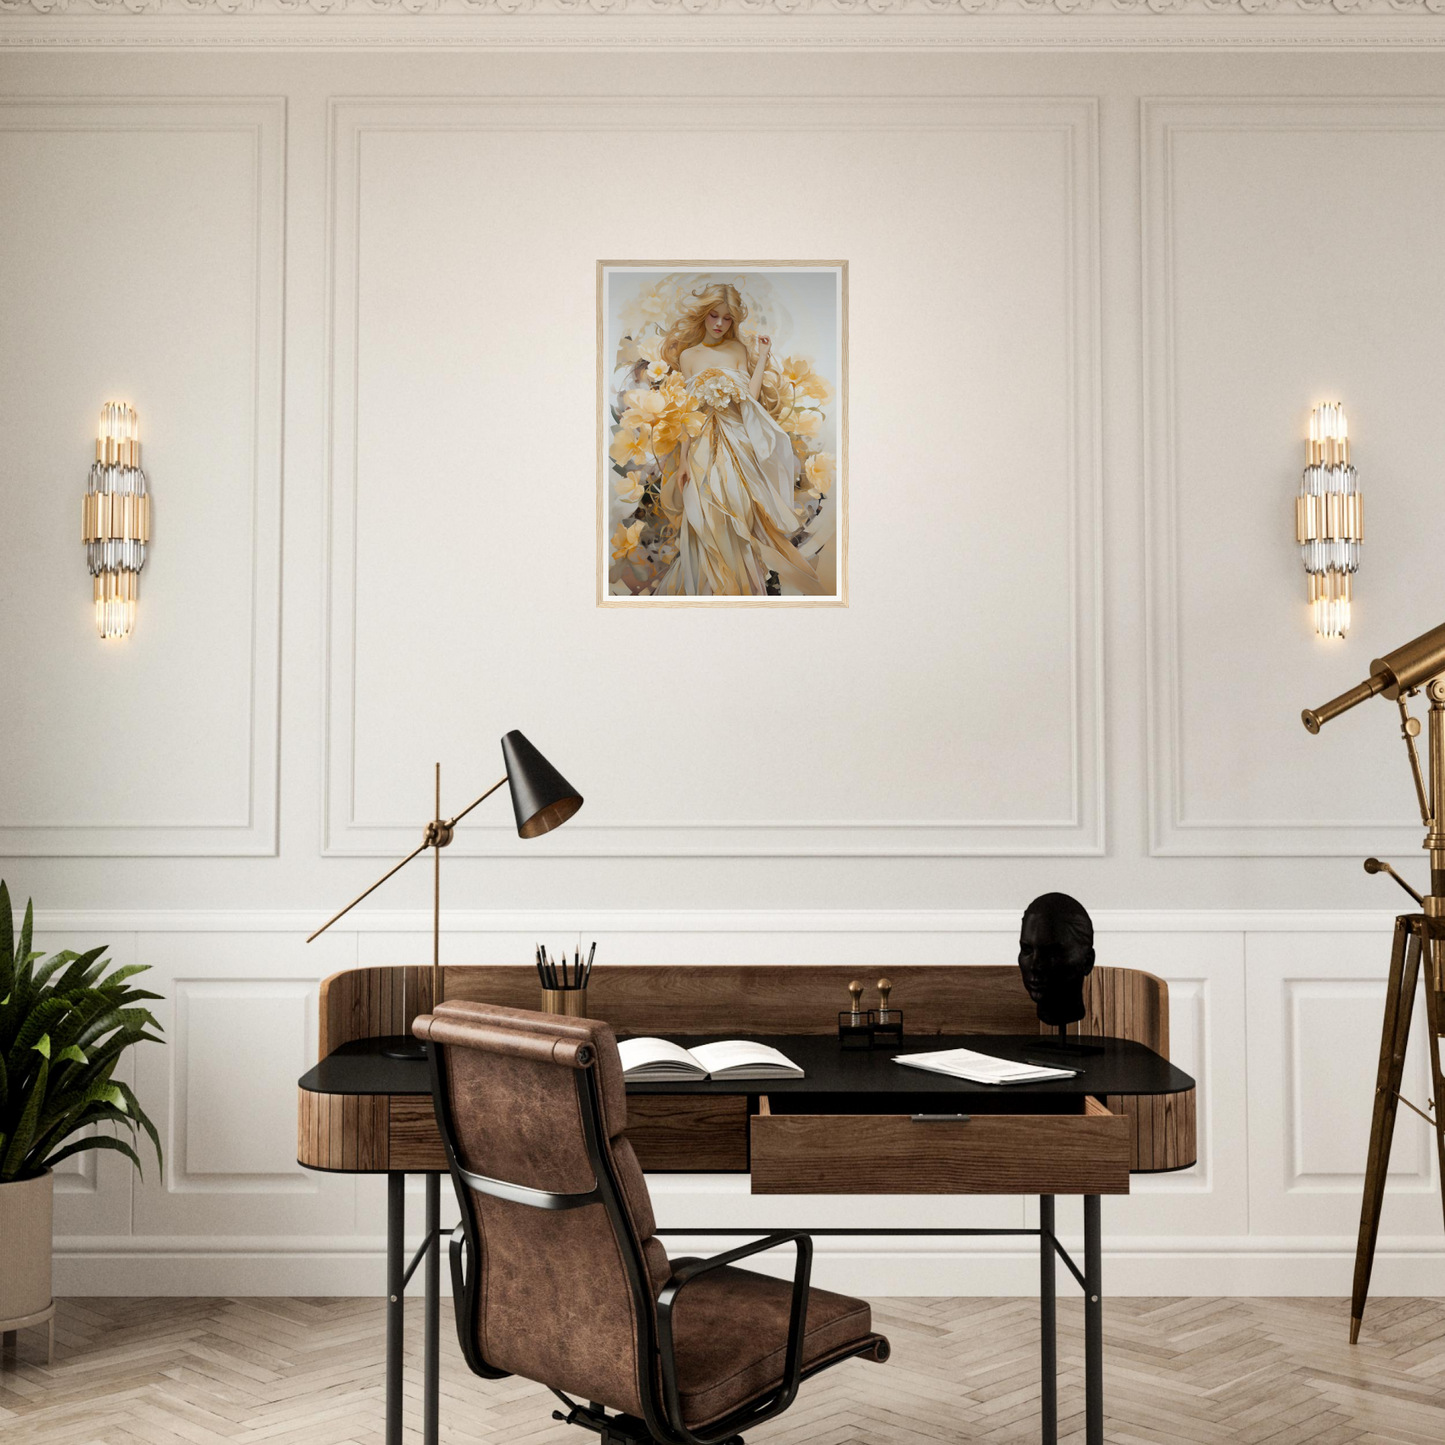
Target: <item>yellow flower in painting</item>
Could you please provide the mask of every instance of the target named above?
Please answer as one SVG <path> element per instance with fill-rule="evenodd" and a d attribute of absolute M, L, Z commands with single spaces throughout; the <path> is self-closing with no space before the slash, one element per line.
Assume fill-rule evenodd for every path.
<path fill-rule="evenodd" d="M 801 394 L 822 403 L 826 403 L 831 400 L 834 394 L 832 385 L 817 372 L 812 372 L 798 389 Z"/>
<path fill-rule="evenodd" d="M 623 467 L 648 461 L 651 454 L 651 427 L 644 425 L 639 427 L 623 425 L 617 432 L 609 449 L 609 454 L 615 463 Z"/>
<path fill-rule="evenodd" d="M 783 378 L 795 387 L 801 387 L 814 372 L 810 357 L 792 356 L 783 359 L 777 363 L 779 371 Z"/>
<path fill-rule="evenodd" d="M 807 495 L 820 499 L 826 497 L 834 481 L 836 470 L 836 461 L 831 453 L 821 452 L 809 457 L 804 467 Z"/>
<path fill-rule="evenodd" d="M 666 338 L 663 332 L 654 332 L 635 341 L 636 349 L 639 355 L 646 358 L 650 363 L 661 360 L 661 349 Z"/>
<path fill-rule="evenodd" d="M 669 373 L 670 368 L 667 362 L 659 358 L 651 362 L 647 367 L 646 374 L 651 382 L 658 383 L 664 380 Z"/>
<path fill-rule="evenodd" d="M 611 539 L 612 559 L 617 562 L 641 562 L 646 560 L 646 554 L 640 537 L 646 523 L 639 521 L 629 526 L 619 523 Z"/>
<path fill-rule="evenodd" d="M 790 413 L 781 420 L 779 424 L 784 430 L 799 438 L 808 438 L 816 436 L 821 427 L 823 418 L 819 412 L 811 410 L 798 410 Z"/>
<path fill-rule="evenodd" d="M 620 419 L 620 425 L 640 430 L 653 426 L 668 408 L 668 398 L 663 390 L 639 389 L 626 392 L 624 396 L 629 408 Z"/>
<path fill-rule="evenodd" d="M 663 410 L 654 424 L 652 441 L 655 454 L 659 456 L 672 450 L 684 434 L 694 437 L 700 433 L 705 421 L 696 398 L 689 394 L 686 384 L 679 373 L 672 372 L 654 395 L 662 400 Z"/>
<path fill-rule="evenodd" d="M 645 481 L 643 473 L 630 471 L 615 479 L 614 489 L 618 500 L 630 507 L 635 508 L 642 500 L 645 490 Z"/>
<path fill-rule="evenodd" d="M 693 399 L 688 398 L 684 404 L 669 412 L 654 429 L 654 444 L 659 455 L 669 452 L 679 443 L 684 434 L 693 439 L 702 431 L 706 419 Z"/>
<path fill-rule="evenodd" d="M 783 359 L 779 364 L 780 374 L 798 396 L 805 396 L 820 402 L 827 402 L 833 397 L 833 389 L 828 380 L 814 370 L 811 358 L 794 356 Z"/>

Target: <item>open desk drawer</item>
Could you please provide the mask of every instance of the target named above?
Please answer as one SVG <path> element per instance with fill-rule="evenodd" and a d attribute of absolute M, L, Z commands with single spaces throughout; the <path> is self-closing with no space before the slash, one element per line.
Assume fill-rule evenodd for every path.
<path fill-rule="evenodd" d="M 1091 1097 L 926 1098 L 926 1102 L 894 1096 L 878 1096 L 878 1112 L 857 1113 L 858 1100 L 849 1100 L 850 1113 L 829 1113 L 826 1095 L 765 1096 L 751 1120 L 751 1189 L 754 1194 L 906 1194 L 931 1193 L 1088 1194 L 1129 1192 L 1130 1122 Z M 968 1111 L 967 1121 L 914 1122 L 911 1113 L 937 1113 L 952 1107 Z"/>

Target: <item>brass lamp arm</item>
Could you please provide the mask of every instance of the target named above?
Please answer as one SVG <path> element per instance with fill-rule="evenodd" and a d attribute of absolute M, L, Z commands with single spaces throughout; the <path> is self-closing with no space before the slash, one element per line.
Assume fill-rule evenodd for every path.
<path fill-rule="evenodd" d="M 503 786 L 509 780 L 505 774 L 499 781 L 490 787 L 474 801 L 449 821 L 445 826 L 449 829 L 454 828 L 457 823 L 488 797 Z"/>
<path fill-rule="evenodd" d="M 431 845 L 429 836 L 415 849 L 401 860 L 306 939 L 308 943 L 325 931 L 409 862 Z"/>
<path fill-rule="evenodd" d="M 449 821 L 437 820 L 429 824 L 422 843 L 402 859 L 307 938 L 308 943 L 324 932 L 414 858 L 430 847 L 439 847 L 451 840 L 451 832 L 457 823 L 507 781 L 505 776 Z M 438 829 L 442 835 L 438 838 Z"/>

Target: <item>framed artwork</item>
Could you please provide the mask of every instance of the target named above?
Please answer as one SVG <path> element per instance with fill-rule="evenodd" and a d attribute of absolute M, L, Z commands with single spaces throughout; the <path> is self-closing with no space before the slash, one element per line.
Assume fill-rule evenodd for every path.
<path fill-rule="evenodd" d="M 847 262 L 706 262 L 604 261 L 598 263 L 599 489 L 597 503 L 598 601 L 603 607 L 847 605 Z"/>

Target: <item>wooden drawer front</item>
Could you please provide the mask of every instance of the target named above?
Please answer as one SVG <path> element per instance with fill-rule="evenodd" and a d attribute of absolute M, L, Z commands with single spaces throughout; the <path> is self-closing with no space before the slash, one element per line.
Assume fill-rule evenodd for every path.
<path fill-rule="evenodd" d="M 1099 1194 L 1128 1192 L 1131 1142 L 1128 1121 L 1090 1098 L 1078 1114 L 974 1114 L 967 1122 L 915 1123 L 906 1115 L 796 1115 L 761 1112 L 751 1120 L 751 1186 L 753 1194 L 925 1194 L 938 1193 Z"/>
<path fill-rule="evenodd" d="M 747 1098 L 740 1096 L 634 1095 L 628 1098 L 628 1125 L 625 1136 L 632 1144 L 643 1170 L 651 1172 L 748 1171 L 748 1121 Z"/>

